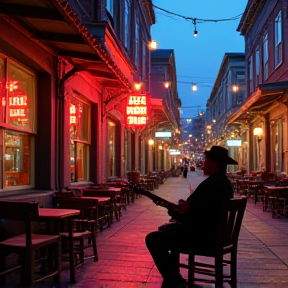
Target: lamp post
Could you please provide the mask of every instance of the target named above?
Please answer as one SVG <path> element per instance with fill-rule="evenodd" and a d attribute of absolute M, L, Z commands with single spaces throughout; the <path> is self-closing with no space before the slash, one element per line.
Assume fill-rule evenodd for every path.
<path fill-rule="evenodd" d="M 261 169 L 261 163 L 260 154 L 261 156 L 260 151 L 260 145 L 262 138 L 263 129 L 260 127 L 255 127 L 253 131 L 254 136 L 258 137 L 257 138 L 258 144 L 258 171 L 262 170 Z"/>

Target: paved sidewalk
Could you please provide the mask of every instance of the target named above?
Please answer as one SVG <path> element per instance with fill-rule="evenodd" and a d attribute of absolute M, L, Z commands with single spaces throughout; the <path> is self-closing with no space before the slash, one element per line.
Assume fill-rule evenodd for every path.
<path fill-rule="evenodd" d="M 162 279 L 145 245 L 145 236 L 150 232 L 157 229 L 160 225 L 168 221 L 169 217 L 165 208 L 157 206 L 147 197 L 143 196 L 127 207 L 127 211 L 123 211 L 120 222 L 113 222 L 112 226 L 97 234 L 97 245 L 99 256 L 99 262 L 86 261 L 76 272 L 76 284 L 69 284 L 69 273 L 67 269 L 62 272 L 62 284 L 58 287 L 65 288 L 154 288 L 160 288 Z M 288 288 L 288 219 L 272 219 L 270 213 L 262 211 L 261 203 L 254 205 L 252 199 L 249 199 L 240 236 L 238 252 L 238 288 L 278 288 Z M 188 178 L 184 179 L 180 177 L 167 179 L 154 193 L 166 199 L 176 203 L 181 198 L 186 199 L 189 195 L 189 187 L 195 188 L 204 178 L 201 171 L 188 172 Z M 52 288 L 51 279 L 43 283 L 36 284 L 34 288 Z M 214 285 L 204 285 L 199 287 L 214 287 Z M 227 283 L 222 287 L 230 287 Z M 186 270 L 183 274 L 187 278 Z M 6 287 L 17 287 L 7 285 Z"/>

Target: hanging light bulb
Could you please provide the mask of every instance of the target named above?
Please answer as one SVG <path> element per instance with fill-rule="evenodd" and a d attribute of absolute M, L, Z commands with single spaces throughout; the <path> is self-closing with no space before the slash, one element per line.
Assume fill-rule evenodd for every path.
<path fill-rule="evenodd" d="M 151 50 L 156 50 L 158 46 L 158 43 L 154 40 L 150 40 L 152 41 L 149 41 L 148 45 L 148 49 Z"/>
<path fill-rule="evenodd" d="M 196 28 L 196 18 L 193 19 L 194 31 L 194 36 L 195 38 L 198 34 L 198 32 Z"/>
<path fill-rule="evenodd" d="M 166 81 L 165 83 L 164 81 L 164 86 L 167 90 L 170 86 L 170 82 Z"/>
<path fill-rule="evenodd" d="M 134 83 L 135 90 L 139 91 L 141 89 L 142 83 L 140 82 L 138 83 Z"/>
<path fill-rule="evenodd" d="M 192 91 L 197 91 L 197 85 L 194 83 L 192 83 Z"/>

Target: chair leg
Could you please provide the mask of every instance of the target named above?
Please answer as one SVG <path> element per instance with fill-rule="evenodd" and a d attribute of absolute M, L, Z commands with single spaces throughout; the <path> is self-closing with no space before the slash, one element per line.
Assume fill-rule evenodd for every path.
<path fill-rule="evenodd" d="M 230 284 L 232 288 L 236 287 L 237 281 L 237 247 L 235 250 L 231 251 L 231 266 L 230 264 L 231 279 Z"/>
<path fill-rule="evenodd" d="M 24 260 L 25 260 L 23 267 L 22 282 L 21 284 L 25 287 L 30 287 L 33 281 L 34 276 L 35 262 L 35 251 L 33 250 L 28 250 L 24 252 L 25 254 Z"/>
<path fill-rule="evenodd" d="M 218 287 L 222 287 L 223 283 L 223 259 L 221 255 L 221 257 L 217 256 L 219 257 L 215 257 L 215 279 L 216 285 L 214 286 Z"/>
<path fill-rule="evenodd" d="M 61 241 L 59 241 L 53 245 L 54 255 L 54 264 L 55 268 L 54 269 L 58 271 L 58 274 L 54 276 L 54 284 L 60 284 L 61 282 Z"/>
<path fill-rule="evenodd" d="M 3 271 L 5 271 L 6 267 L 6 255 L 2 254 L 0 254 L 0 272 Z M 0 284 L 5 284 L 6 282 L 5 275 L 0 275 Z"/>
<path fill-rule="evenodd" d="M 98 255 L 96 243 L 95 229 L 95 225 L 92 224 L 91 227 L 91 236 L 92 242 L 93 252 L 94 258 L 94 262 L 98 261 Z"/>
<path fill-rule="evenodd" d="M 194 286 L 195 278 L 194 272 L 195 262 L 195 255 L 193 254 L 189 254 L 188 257 L 188 267 L 189 265 L 188 274 L 188 281 L 190 285 Z"/>

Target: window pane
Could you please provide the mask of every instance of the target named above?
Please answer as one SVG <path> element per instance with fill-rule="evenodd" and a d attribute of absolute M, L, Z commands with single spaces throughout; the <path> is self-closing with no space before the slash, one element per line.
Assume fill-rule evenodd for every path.
<path fill-rule="evenodd" d="M 115 136 L 115 123 L 111 121 L 109 121 L 108 124 L 108 147 L 107 152 L 109 161 L 107 167 L 108 168 L 107 175 L 108 177 L 115 176 Z"/>
<path fill-rule="evenodd" d="M 28 185 L 30 182 L 30 146 L 29 135 L 16 132 L 8 131 L 4 131 L 4 180 L 5 186 L 13 186 Z"/>
<path fill-rule="evenodd" d="M 76 181 L 79 181 L 88 180 L 88 165 L 89 167 L 88 158 L 88 145 L 81 143 L 76 143 L 76 165 L 75 169 L 76 175 Z"/>
<path fill-rule="evenodd" d="M 70 143 L 70 172 L 71 182 L 75 182 L 76 181 L 75 174 L 75 144 L 72 140 Z"/>
<path fill-rule="evenodd" d="M 2 122 L 4 122 L 4 112 L 6 100 L 5 98 L 6 96 L 5 81 L 6 83 L 5 77 L 4 60 L 4 59 L 0 57 L 0 89 L 1 103 L 0 120 Z"/>
<path fill-rule="evenodd" d="M 106 0 L 106 8 L 107 10 L 111 15 L 113 18 L 113 0 Z"/>
<path fill-rule="evenodd" d="M 8 62 L 8 78 L 5 86 L 7 91 L 6 98 L 5 97 L 1 104 L 6 106 L 6 122 L 11 125 L 17 127 L 22 128 L 28 131 L 34 131 L 34 122 L 33 120 L 35 108 L 34 109 L 35 97 L 35 76 L 17 65 L 13 63 Z"/>
<path fill-rule="evenodd" d="M 71 97 L 70 102 L 70 139 L 86 141 L 88 142 L 89 140 L 89 124 L 90 106 L 87 104 L 75 98 Z"/>

